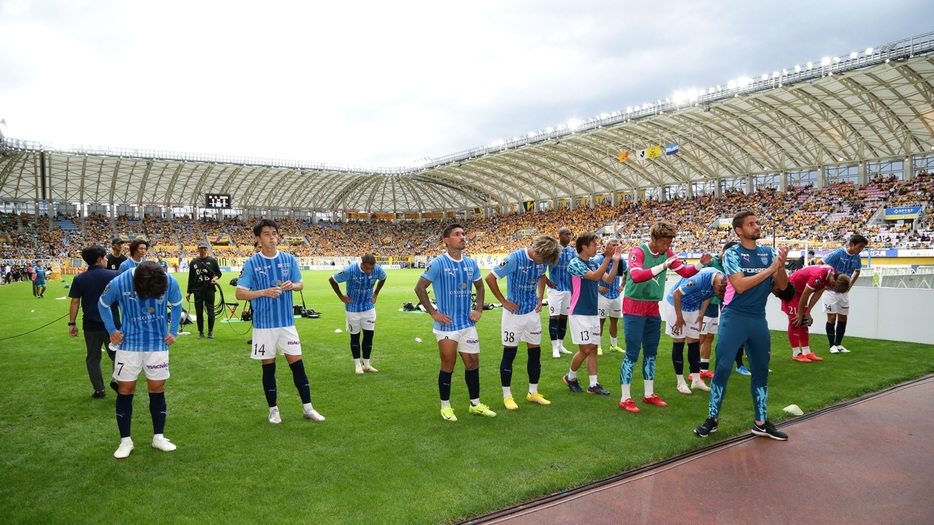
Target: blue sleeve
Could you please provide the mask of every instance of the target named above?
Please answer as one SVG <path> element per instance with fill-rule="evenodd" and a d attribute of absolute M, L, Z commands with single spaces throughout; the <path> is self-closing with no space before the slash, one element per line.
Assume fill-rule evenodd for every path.
<path fill-rule="evenodd" d="M 350 272 L 351 266 L 348 266 L 343 269 L 333 274 L 332 277 L 335 281 L 339 283 L 346 282 L 350 277 Z"/>
<path fill-rule="evenodd" d="M 437 262 L 437 258 L 430 261 L 425 271 L 421 276 L 423 278 L 431 282 L 435 282 L 437 280 L 441 265 Z"/>
<path fill-rule="evenodd" d="M 743 269 L 740 265 L 740 259 L 738 251 L 731 248 L 724 253 L 723 260 L 724 273 L 729 276 L 739 273 L 743 273 Z"/>
<path fill-rule="evenodd" d="M 182 308 L 182 296 L 178 282 L 174 277 L 168 275 L 169 281 L 169 289 L 167 299 L 171 308 L 171 320 L 169 329 L 169 333 L 173 335 L 173 337 L 177 337 L 181 318 Z"/>
<path fill-rule="evenodd" d="M 513 256 L 513 254 L 509 254 L 500 264 L 498 267 L 493 269 L 492 272 L 498 280 L 515 272 L 518 267 L 518 258 Z"/>
<path fill-rule="evenodd" d="M 590 269 L 584 264 L 582 260 L 578 258 L 574 258 L 569 264 L 568 267 L 568 272 L 570 275 L 577 276 L 583 278 Z"/>
<path fill-rule="evenodd" d="M 386 279 L 387 275 L 385 271 L 381 266 L 377 265 L 374 270 L 377 271 L 377 280 L 381 281 Z"/>
<path fill-rule="evenodd" d="M 114 285 L 118 279 L 116 279 L 107 285 L 98 302 L 98 308 L 100 315 L 108 334 L 110 334 L 118 330 L 115 324 L 110 305 L 115 303 L 120 293 L 114 290 L 118 287 Z"/>
<path fill-rule="evenodd" d="M 302 281 L 302 277 L 299 265 L 297 260 L 294 256 L 290 257 L 291 261 L 291 264 L 289 280 L 295 283 Z"/>
<path fill-rule="evenodd" d="M 238 280 L 237 287 L 239 288 L 243 288 L 247 290 L 253 290 L 252 275 L 253 274 L 252 267 L 252 259 L 248 259 L 244 264 L 241 274 Z"/>
<path fill-rule="evenodd" d="M 478 263 L 472 258 L 468 258 L 472 267 L 473 271 L 476 276 L 474 280 L 475 283 L 479 282 L 478 286 L 483 286 L 481 272 Z"/>

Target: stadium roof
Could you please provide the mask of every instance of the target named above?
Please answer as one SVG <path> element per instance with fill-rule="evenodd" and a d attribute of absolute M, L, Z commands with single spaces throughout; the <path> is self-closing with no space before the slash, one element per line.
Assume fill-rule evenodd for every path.
<path fill-rule="evenodd" d="M 827 166 L 932 154 L 934 141 L 934 32 L 795 71 L 783 71 L 694 95 L 684 100 L 667 101 L 589 119 L 573 129 L 566 127 L 442 157 L 415 168 L 368 168 L 167 152 L 80 147 L 66 151 L 53 149 L 40 143 L 4 138 L 0 158 L 0 202 L 71 202 L 203 207 L 205 193 L 230 194 L 234 208 L 246 210 L 294 209 L 324 211 L 411 212 L 467 209 L 477 207 L 499 209 L 512 203 L 604 195 L 693 182 L 708 182 L 760 174 L 805 171 Z M 660 145 L 663 153 L 657 158 L 639 158 L 638 151 Z M 678 144 L 678 154 L 664 155 L 666 144 Z M 620 151 L 629 151 L 629 160 L 620 163 Z"/>

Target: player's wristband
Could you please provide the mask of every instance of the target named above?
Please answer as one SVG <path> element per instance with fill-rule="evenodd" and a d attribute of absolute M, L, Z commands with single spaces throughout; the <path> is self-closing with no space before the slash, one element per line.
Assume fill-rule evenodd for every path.
<path fill-rule="evenodd" d="M 68 324 L 68 326 L 76 326 L 76 323 L 74 322 L 70 322 L 66 324 Z"/>
<path fill-rule="evenodd" d="M 697 271 L 699 271 L 704 268 L 704 265 L 699 261 L 695 263 L 694 267 L 695 267 Z"/>

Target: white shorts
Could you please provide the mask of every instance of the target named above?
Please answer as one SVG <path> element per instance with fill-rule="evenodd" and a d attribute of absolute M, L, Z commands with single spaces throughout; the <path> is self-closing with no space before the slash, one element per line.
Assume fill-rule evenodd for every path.
<path fill-rule="evenodd" d="M 361 330 L 373 331 L 375 327 L 376 315 L 375 307 L 369 310 L 361 312 L 345 312 L 346 316 L 346 330 L 351 334 L 355 334 L 360 333 Z"/>
<path fill-rule="evenodd" d="M 452 340 L 457 342 L 457 351 L 460 353 L 475 354 L 479 354 L 480 349 L 478 333 L 475 326 L 460 330 L 448 331 L 432 330 L 438 342 L 445 340 Z"/>
<path fill-rule="evenodd" d="M 561 291 L 548 287 L 547 292 L 549 315 L 553 317 L 559 315 L 568 316 L 571 296 L 571 291 Z"/>
<path fill-rule="evenodd" d="M 301 345 L 297 331 L 294 326 L 264 329 L 253 328 L 251 358 L 258 360 L 275 359 L 279 353 L 287 355 L 302 355 Z"/>
<path fill-rule="evenodd" d="M 831 290 L 826 290 L 822 297 L 822 304 L 824 313 L 833 314 L 848 315 L 849 309 L 849 297 L 848 292 L 838 293 Z"/>
<path fill-rule="evenodd" d="M 608 317 L 618 318 L 622 317 L 622 296 L 612 299 L 607 298 L 602 295 L 600 295 L 598 299 L 598 315 L 600 319 L 604 319 Z"/>
<path fill-rule="evenodd" d="M 587 315 L 571 315 L 569 318 L 569 330 L 571 331 L 572 343 L 579 345 L 600 345 L 601 334 L 599 320 L 599 316 L 595 315 L 591 316 Z"/>
<path fill-rule="evenodd" d="M 666 324 L 665 333 L 675 339 L 681 339 L 686 338 L 695 339 L 699 339 L 700 333 L 700 321 L 701 311 L 696 311 L 688 312 L 682 311 L 682 317 L 685 324 L 676 332 L 672 331 L 672 327 L 677 320 L 677 315 L 674 306 L 666 303 L 665 313 L 666 317 Z"/>
<path fill-rule="evenodd" d="M 718 332 L 719 320 L 719 316 L 715 317 L 704 316 L 702 322 L 700 333 L 702 335 L 716 335 Z"/>
<path fill-rule="evenodd" d="M 516 347 L 522 340 L 531 346 L 538 346 L 541 344 L 542 328 L 541 317 L 539 313 L 534 311 L 524 314 L 515 314 L 504 309 L 502 317 L 502 327 L 501 342 L 504 347 Z"/>
<path fill-rule="evenodd" d="M 157 381 L 166 380 L 170 377 L 169 368 L 169 351 L 136 352 L 117 350 L 114 360 L 113 378 L 119 382 L 135 382 L 143 370 L 147 379 Z"/>

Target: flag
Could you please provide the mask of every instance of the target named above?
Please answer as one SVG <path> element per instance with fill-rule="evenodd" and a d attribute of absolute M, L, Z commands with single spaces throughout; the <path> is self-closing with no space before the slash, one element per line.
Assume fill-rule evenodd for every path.
<path fill-rule="evenodd" d="M 647 158 L 656 158 L 660 156 L 661 154 L 661 147 L 659 146 L 654 146 L 646 149 L 647 154 Z"/>
<path fill-rule="evenodd" d="M 679 147 L 678 143 L 673 143 L 669 144 L 666 144 L 665 149 L 666 156 L 667 155 L 673 155 L 678 153 L 679 151 Z"/>
<path fill-rule="evenodd" d="M 628 160 L 629 152 L 627 151 L 622 151 L 620 152 L 619 153 L 619 162 L 625 162 Z"/>

